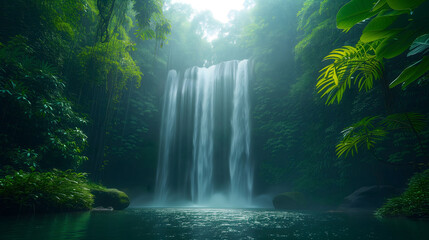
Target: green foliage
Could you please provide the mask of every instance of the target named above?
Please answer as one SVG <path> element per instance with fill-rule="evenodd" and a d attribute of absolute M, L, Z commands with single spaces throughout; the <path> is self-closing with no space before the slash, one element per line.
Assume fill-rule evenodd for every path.
<path fill-rule="evenodd" d="M 326 104 L 331 104 L 336 100 L 340 102 L 346 89 L 351 87 L 352 79 L 357 83 L 359 90 L 372 88 L 374 81 L 382 78 L 383 72 L 382 58 L 394 58 L 410 47 L 409 57 L 426 51 L 426 38 L 424 34 L 428 31 L 425 24 L 427 17 L 424 12 L 425 4 L 410 14 L 409 10 L 417 7 L 425 1 L 406 2 L 402 1 L 360 1 L 352 0 L 340 9 L 337 15 L 337 26 L 347 31 L 356 24 L 372 16 L 378 15 L 372 19 L 365 28 L 360 38 L 363 43 L 358 43 L 356 48 L 347 46 L 333 51 L 325 59 L 331 59 L 335 62 L 322 69 L 316 86 L 319 90 L 318 93 L 322 93 L 321 97 L 327 96 Z M 385 139 L 387 133 L 403 128 L 411 129 L 419 143 L 420 153 L 425 151 L 419 135 L 425 126 L 424 118 L 421 114 L 407 113 L 403 114 L 393 114 L 378 122 L 374 123 L 380 117 L 366 117 L 343 131 L 343 139 L 336 147 L 338 157 L 345 155 L 357 153 L 359 147 L 365 144 L 367 149 L 373 148 L 376 143 Z M 402 83 L 404 89 L 411 83 L 425 76 L 429 68 L 427 57 L 424 55 L 423 59 L 406 68 L 390 85 L 391 88 Z M 395 162 L 400 154 L 398 153 L 389 159 Z"/>
<path fill-rule="evenodd" d="M 146 1 L 135 1 L 133 8 L 136 12 L 136 18 L 141 26 L 142 27 L 146 27 L 151 24 L 151 19 L 153 14 L 158 14 L 162 13 L 163 1 L 159 0 L 148 0 Z"/>
<path fill-rule="evenodd" d="M 375 144 L 383 139 L 387 134 L 387 133 L 383 128 L 379 127 L 375 127 L 374 121 L 379 117 L 367 117 L 349 127 L 342 131 L 343 136 L 343 140 L 336 146 L 337 156 L 341 157 L 344 153 L 346 157 L 349 153 L 353 154 L 358 152 L 358 148 L 365 144 L 368 150 L 374 147 Z"/>
<path fill-rule="evenodd" d="M 142 1 L 126 0 L 17 0 L 2 2 L 0 12 L 0 65 L 0 166 L 18 169 L 49 169 L 53 167 L 63 169 L 91 166 L 92 176 L 96 176 L 101 165 L 115 157 L 118 161 L 116 166 L 130 164 L 137 159 L 146 159 L 143 153 L 131 154 L 130 146 L 138 151 L 140 147 L 155 138 L 147 134 L 149 130 L 153 131 L 157 126 L 156 118 L 157 104 L 158 80 L 163 78 L 168 53 L 162 53 L 156 57 L 158 46 L 165 41 L 170 29 L 169 22 L 163 15 L 163 0 Z M 136 90 L 143 82 L 148 85 L 141 92 L 151 98 L 134 111 L 133 106 L 128 109 L 126 102 L 139 101 L 131 96 L 130 101 L 123 101 L 122 96 Z M 143 41 L 140 35 L 145 30 L 153 32 L 152 41 Z M 124 136 L 124 125 L 129 125 L 126 134 L 132 130 L 137 133 Z M 124 154 L 132 155 L 127 162 L 123 163 Z M 76 109 L 85 115 L 89 122 L 76 113 Z M 90 159 L 85 165 L 80 164 L 87 159 L 86 154 Z M 113 125 L 118 127 L 117 131 L 110 131 Z M 106 178 L 119 175 L 115 172 Z M 25 36 L 19 40 L 16 35 Z M 132 175 L 124 172 L 121 176 Z M 72 109 L 70 100 L 75 104 Z M 110 142 L 109 139 L 119 140 Z M 141 113 L 145 115 L 141 120 Z M 81 128 L 88 134 L 88 138 Z"/>
<path fill-rule="evenodd" d="M 158 41 L 161 41 L 161 47 L 163 47 L 164 41 L 168 40 L 167 39 L 167 37 L 171 32 L 171 25 L 168 19 L 166 19 L 162 12 L 157 12 L 152 15 L 151 20 L 149 24 L 145 26 L 140 28 L 137 32 L 137 36 L 144 40 L 154 39 Z"/>
<path fill-rule="evenodd" d="M 337 14 L 337 28 L 343 29 L 347 31 L 353 27 L 356 24 L 364 20 L 377 14 L 380 9 L 378 11 L 374 11 L 374 7 L 378 0 L 352 0 L 340 9 Z"/>
<path fill-rule="evenodd" d="M 373 45 L 369 44 L 358 43 L 356 47 L 346 46 L 332 51 L 324 60 L 333 60 L 334 62 L 320 70 L 321 74 L 318 79 L 316 86 L 318 89 L 318 93 L 322 93 L 321 97 L 327 96 L 326 104 L 333 104 L 336 100 L 339 104 L 347 88 L 351 87 L 352 83 L 358 85 L 359 90 L 365 89 L 366 91 L 370 90 L 373 86 L 374 81 L 378 80 L 382 77 L 383 71 L 383 64 L 375 57 L 375 49 Z"/>
<path fill-rule="evenodd" d="M 425 116 L 421 114 L 417 113 L 399 113 L 397 114 L 393 114 L 386 117 L 381 123 L 385 126 L 387 130 L 404 130 L 413 132 L 420 133 L 424 131 L 427 125 L 427 122 Z"/>
<path fill-rule="evenodd" d="M 410 179 L 407 190 L 398 197 L 388 199 L 386 203 L 379 209 L 375 213 L 376 216 L 383 217 L 404 217 L 421 218 L 425 218 L 429 217 L 429 170 L 424 171 L 424 172 L 416 174 Z"/>
<path fill-rule="evenodd" d="M 382 12 L 376 17 L 371 21 L 370 21 L 364 29 L 360 38 L 361 41 L 366 43 L 382 39 L 384 39 L 392 35 L 399 33 L 402 30 L 398 27 L 390 28 L 388 29 L 389 25 L 390 26 L 397 21 L 399 17 L 403 17 L 404 15 L 397 14 L 393 14 L 393 15 L 388 13 L 384 14 L 382 14 L 386 12 Z"/>
<path fill-rule="evenodd" d="M 66 171 L 54 170 L 50 172 L 24 172 L 21 170 L 0 179 L 0 213 L 41 213 L 48 212 L 88 210 L 92 207 L 93 197 L 87 185 L 86 174 L 82 173 L 77 173 L 70 170 Z"/>
<path fill-rule="evenodd" d="M 389 87 L 392 88 L 398 85 L 402 85 L 402 89 L 406 89 L 407 86 L 417 80 L 420 79 L 423 81 L 428 79 L 427 74 L 428 76 L 429 68 L 429 56 L 424 56 L 422 59 L 416 62 L 404 69 L 404 70 L 395 80 L 390 83 Z"/>
<path fill-rule="evenodd" d="M 387 4 L 393 9 L 398 10 L 406 10 L 413 9 L 417 7 L 421 4 L 427 0 L 386 0 Z"/>
<path fill-rule="evenodd" d="M 348 30 L 356 24 L 370 17 L 377 15 L 368 24 L 363 31 L 361 37 L 361 41 L 366 42 L 380 41 L 375 51 L 376 59 L 390 59 L 398 56 L 408 49 L 412 49 L 408 56 L 423 52 L 427 48 L 425 42 L 420 40 L 426 39 L 425 35 L 429 32 L 427 25 L 429 18 L 427 14 L 427 10 L 429 6 L 429 2 L 425 0 L 408 1 L 400 0 L 381 0 L 383 1 L 367 0 L 363 1 L 357 0 L 353 0 L 341 8 L 337 15 L 337 27 Z M 391 88 L 401 84 L 405 87 L 419 79 L 427 79 L 426 75 L 429 71 L 429 63 L 425 55 L 423 58 L 406 68 L 390 85 Z M 423 55 L 428 53 L 426 51 Z"/>
<path fill-rule="evenodd" d="M 82 152 L 86 144 L 86 135 L 77 127 L 85 124 L 86 120 L 82 118 L 72 109 L 72 104 L 63 95 L 65 85 L 62 80 L 58 78 L 54 67 L 33 57 L 33 49 L 27 45 L 25 37 L 17 36 L 5 45 L 0 45 L 0 85 L 1 111 L 2 115 L 0 131 L 2 144 L 0 154 L 2 154 L 2 163 L 20 167 L 24 166 L 39 167 L 46 167 L 71 168 L 79 166 L 86 158 Z M 23 151 L 27 151 L 27 159 L 22 156 Z"/>
<path fill-rule="evenodd" d="M 398 130 L 408 132 L 414 134 L 419 140 L 419 133 L 421 133 L 425 130 L 427 123 L 424 115 L 416 113 L 400 113 L 389 115 L 383 118 L 379 116 L 362 118 L 363 119 L 347 128 L 342 131 L 343 137 L 340 143 L 337 144 L 336 148 L 337 156 L 340 157 L 344 155 L 346 158 L 349 153 L 353 155 L 358 152 L 359 147 L 365 146 L 369 150 L 375 147 L 376 144 L 384 140 L 388 134 Z M 420 146 L 420 151 L 425 151 L 423 146 Z M 397 162 L 394 160 L 390 162 Z"/>
<path fill-rule="evenodd" d="M 413 56 L 418 54 L 422 54 L 424 55 L 428 53 L 429 53 L 429 34 L 426 34 L 421 36 L 416 39 L 415 40 L 410 47 L 410 50 L 407 56 Z"/>
<path fill-rule="evenodd" d="M 135 82 L 136 86 L 140 86 L 141 76 L 140 68 L 135 63 L 129 52 L 133 46 L 133 43 L 114 38 L 109 41 L 104 43 L 100 42 L 93 47 L 85 47 L 79 55 L 81 65 L 85 78 L 87 79 L 96 85 L 105 85 L 106 90 L 115 92 L 115 99 L 118 100 L 121 92 L 129 81 L 131 82 Z"/>

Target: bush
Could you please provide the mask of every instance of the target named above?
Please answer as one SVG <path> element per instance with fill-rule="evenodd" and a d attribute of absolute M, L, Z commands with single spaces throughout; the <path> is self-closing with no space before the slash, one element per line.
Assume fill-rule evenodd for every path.
<path fill-rule="evenodd" d="M 407 217 L 420 218 L 429 217 L 429 169 L 423 172 L 415 174 L 411 179 L 409 183 L 408 187 L 403 194 L 398 197 L 392 198 L 387 201 L 381 208 L 376 211 L 376 216 L 386 217 L 403 216 Z"/>
<path fill-rule="evenodd" d="M 76 173 L 70 170 L 66 171 L 55 170 L 48 172 L 25 172 L 21 170 L 6 176 L 0 180 L 0 213 L 33 213 L 88 210 L 91 209 L 93 202 L 93 197 L 87 185 L 86 174 L 82 173 Z"/>

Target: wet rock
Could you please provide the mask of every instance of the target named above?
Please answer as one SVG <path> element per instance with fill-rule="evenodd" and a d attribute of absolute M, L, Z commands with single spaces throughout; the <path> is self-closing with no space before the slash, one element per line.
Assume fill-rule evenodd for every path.
<path fill-rule="evenodd" d="M 296 192 L 285 192 L 274 197 L 273 201 L 273 205 L 275 209 L 290 210 L 299 210 L 306 209 L 308 206 L 307 202 L 304 197 L 302 193 Z"/>
<path fill-rule="evenodd" d="M 381 207 L 386 200 L 391 197 L 398 195 L 399 191 L 395 188 L 391 186 L 377 185 L 372 186 L 368 186 L 362 187 L 358 189 L 346 197 L 345 196 L 344 202 L 340 205 L 339 210 L 350 210 L 357 209 L 355 210 L 363 209 L 372 210 Z"/>

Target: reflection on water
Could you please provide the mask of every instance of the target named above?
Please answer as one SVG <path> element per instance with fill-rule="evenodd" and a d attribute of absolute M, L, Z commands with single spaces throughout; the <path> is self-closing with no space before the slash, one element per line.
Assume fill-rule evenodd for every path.
<path fill-rule="evenodd" d="M 46 240 L 55 239 L 59 240 L 66 239 L 82 239 L 86 234 L 91 213 L 89 212 L 85 212 L 81 213 L 59 214 L 53 214 L 38 216 L 24 216 L 4 217 L 0 217 L 0 239 L 5 239 L 9 240 L 16 239 L 48 239 Z"/>
<path fill-rule="evenodd" d="M 364 215 L 332 213 L 308 213 L 292 212 L 258 209 L 213 209 L 191 208 L 136 208 L 123 211 L 74 213 L 38 216 L 14 217 L 0 217 L 0 239 L 12 240 L 17 239 L 55 240 L 70 239 L 142 239 L 273 239 L 342 239 L 384 239 L 405 239 L 410 240 L 426 239 L 429 234 L 429 223 L 424 221 L 413 221 L 405 219 L 395 219 L 379 220 L 369 215 Z"/>

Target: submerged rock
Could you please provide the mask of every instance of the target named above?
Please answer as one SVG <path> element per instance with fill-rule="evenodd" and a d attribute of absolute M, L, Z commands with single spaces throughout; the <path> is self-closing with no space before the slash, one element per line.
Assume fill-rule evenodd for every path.
<path fill-rule="evenodd" d="M 285 192 L 274 197 L 273 201 L 273 205 L 275 209 L 290 210 L 300 210 L 308 208 L 307 204 L 308 205 L 306 200 L 302 193 L 298 192 Z"/>
<path fill-rule="evenodd" d="M 340 205 L 339 209 L 342 210 L 354 210 L 352 209 L 361 210 L 359 209 L 373 210 L 382 206 L 385 201 L 389 198 L 398 194 L 398 189 L 391 186 L 375 185 L 373 186 L 368 186 L 362 187 L 358 189 L 346 197 L 344 198 L 344 202 Z"/>
<path fill-rule="evenodd" d="M 128 207 L 130 203 L 128 196 L 124 192 L 120 191 L 117 189 L 98 188 L 96 189 L 91 189 L 91 192 L 94 196 L 94 202 L 93 206 L 97 209 L 101 208 L 99 209 L 107 209 L 112 208 L 115 210 L 122 210 Z"/>

